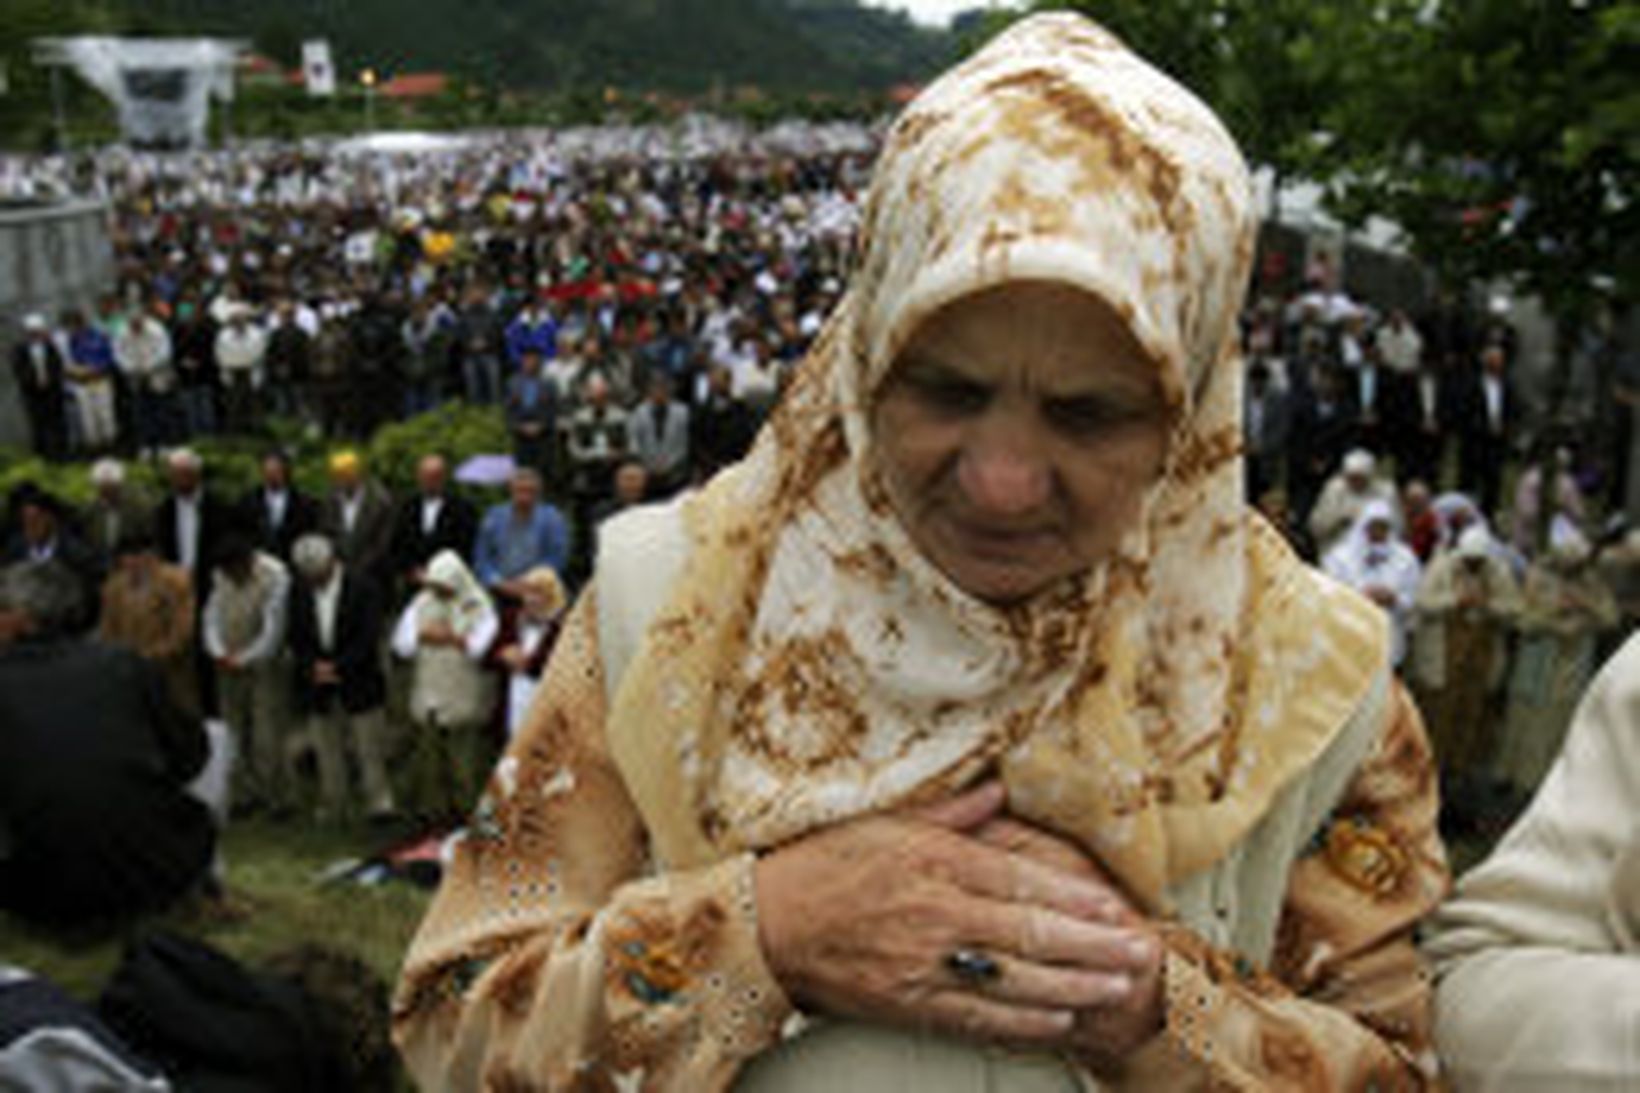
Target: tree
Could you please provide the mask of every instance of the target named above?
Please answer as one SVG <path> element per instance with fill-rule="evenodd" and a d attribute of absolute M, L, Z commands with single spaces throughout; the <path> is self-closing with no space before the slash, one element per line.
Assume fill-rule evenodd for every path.
<path fill-rule="evenodd" d="M 1291 176 L 1310 176 L 1327 165 L 1318 159 L 1316 138 L 1324 129 L 1330 106 L 1345 90 L 1344 54 L 1371 44 L 1380 33 L 1411 18 L 1419 0 L 1084 0 L 1070 3 L 1039 0 L 1029 10 L 1071 9 L 1081 11 L 1120 37 L 1131 48 L 1197 94 L 1222 117 L 1250 162 L 1273 171 L 1276 184 Z M 1017 16 L 1001 14 L 980 22 L 969 44 L 990 36 Z"/>
<path fill-rule="evenodd" d="M 1632 76 L 1640 67 L 1640 6 L 1629 0 L 1444 0 L 1422 19 L 1398 24 L 1394 43 L 1378 41 L 1347 59 L 1344 90 L 1328 111 L 1331 205 L 1353 221 L 1375 213 L 1399 223 L 1415 252 L 1451 283 L 1506 279 L 1523 291 L 1539 295 L 1557 322 L 1560 366 L 1550 403 L 1560 398 L 1575 336 L 1606 302 L 1633 301 L 1637 284 L 1636 162 L 1640 157 L 1640 88 Z"/>

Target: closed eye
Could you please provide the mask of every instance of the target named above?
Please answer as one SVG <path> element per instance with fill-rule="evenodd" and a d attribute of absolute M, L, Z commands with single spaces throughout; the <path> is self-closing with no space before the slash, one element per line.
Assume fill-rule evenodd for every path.
<path fill-rule="evenodd" d="M 1139 408 L 1121 401 L 1097 396 L 1047 400 L 1043 407 L 1044 416 L 1055 429 L 1073 437 L 1086 437 L 1117 427 L 1142 421 L 1146 413 Z"/>
<path fill-rule="evenodd" d="M 977 383 L 949 370 L 932 366 L 910 366 L 903 371 L 901 381 L 925 406 L 938 412 L 956 415 L 967 415 L 982 412 L 992 399 L 992 390 L 984 384 Z"/>

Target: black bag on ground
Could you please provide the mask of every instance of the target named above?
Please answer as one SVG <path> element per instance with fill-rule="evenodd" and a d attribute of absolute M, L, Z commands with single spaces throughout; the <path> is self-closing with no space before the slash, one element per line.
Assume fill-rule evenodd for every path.
<path fill-rule="evenodd" d="M 200 941 L 157 930 L 134 939 L 100 999 L 99 1014 L 135 1051 L 159 1065 L 180 1090 L 202 1093 L 344 1092 L 348 1087 L 345 1064 L 325 1032 L 311 1002 L 299 985 L 279 977 L 257 974 Z"/>

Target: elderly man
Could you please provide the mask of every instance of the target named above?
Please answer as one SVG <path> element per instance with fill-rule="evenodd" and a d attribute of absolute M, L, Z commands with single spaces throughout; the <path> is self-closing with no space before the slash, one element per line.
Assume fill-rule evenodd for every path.
<path fill-rule="evenodd" d="M 478 515 L 472 504 L 448 489 L 448 464 L 442 456 L 429 453 L 418 462 L 416 473 L 417 493 L 400 504 L 395 521 L 392 550 L 393 566 L 396 576 L 408 587 L 419 586 L 426 563 L 442 549 L 453 550 L 465 560 L 470 560 L 478 527 Z"/>
<path fill-rule="evenodd" d="M 349 750 L 360 774 L 366 807 L 371 816 L 391 815 L 395 805 L 386 767 L 385 677 L 380 656 L 384 614 L 381 594 L 369 576 L 342 563 L 329 539 L 317 534 L 300 538 L 293 548 L 293 565 L 298 576 L 289 607 L 289 646 L 295 669 L 297 708 L 306 721 L 320 769 L 320 819 L 335 820 L 357 812 L 349 785 Z"/>
<path fill-rule="evenodd" d="M 27 418 L 35 452 L 49 459 L 62 458 L 67 452 L 68 443 L 65 398 L 65 371 L 62 356 L 52 340 L 49 327 L 43 315 L 32 313 L 23 319 L 24 340 L 13 349 L 12 367 Z"/>
<path fill-rule="evenodd" d="M 1399 500 L 1392 482 L 1376 475 L 1376 461 L 1371 452 L 1358 448 L 1345 454 L 1340 471 L 1327 481 L 1309 517 L 1309 529 L 1323 557 L 1347 533 L 1369 501 L 1379 500 L 1388 504 L 1398 518 Z"/>
<path fill-rule="evenodd" d="M 127 480 L 126 468 L 120 461 L 106 457 L 92 464 L 89 476 L 94 492 L 93 498 L 83 512 L 81 524 L 86 542 L 105 563 L 112 559 L 119 544 L 129 535 L 146 534 L 152 531 L 152 504 L 137 494 Z"/>
<path fill-rule="evenodd" d="M 629 417 L 630 436 L 633 454 L 642 462 L 648 474 L 651 494 L 658 497 L 668 496 L 686 484 L 689 467 L 690 445 L 690 414 L 687 406 L 674 400 L 672 379 L 664 374 L 657 374 L 650 379 L 646 403 L 632 411 Z"/>
<path fill-rule="evenodd" d="M 356 452 L 348 450 L 334 453 L 328 461 L 332 490 L 324 502 L 319 530 L 330 539 L 340 560 L 354 572 L 368 577 L 384 592 L 391 577 L 391 551 L 394 526 L 394 513 L 391 496 L 379 482 L 366 476 L 364 461 Z"/>
<path fill-rule="evenodd" d="M 207 493 L 203 483 L 204 468 L 202 458 L 191 449 L 182 448 L 171 451 L 165 463 L 171 492 L 155 511 L 153 524 L 162 557 L 168 562 L 182 566 L 193 576 L 196 590 L 203 602 L 216 543 L 230 522 L 231 514 L 228 508 Z"/>
<path fill-rule="evenodd" d="M 221 714 L 238 740 L 238 752 L 249 761 L 240 764 L 236 798 L 248 807 L 281 810 L 289 804 L 289 778 L 285 763 L 284 714 L 281 689 L 286 677 L 281 657 L 291 585 L 287 569 L 275 556 L 256 549 L 250 539 L 236 534 L 223 539 L 203 620 L 203 645 L 215 668 Z"/>
<path fill-rule="evenodd" d="M 177 401 L 178 376 L 172 360 L 172 339 L 164 326 L 145 311 L 137 310 L 114 340 L 114 355 L 134 403 L 136 443 L 145 457 L 164 445 L 177 441 L 180 432 Z"/>
<path fill-rule="evenodd" d="M 591 504 L 609 495 L 613 467 L 627 454 L 629 421 L 627 412 L 612 403 L 609 385 L 602 375 L 593 375 L 584 386 L 584 403 L 572 417 L 569 432 L 568 447 L 572 470 L 572 486 L 575 494 L 583 503 Z"/>
<path fill-rule="evenodd" d="M 542 482 L 539 473 L 527 468 L 519 468 L 509 482 L 510 500 L 488 509 L 481 523 L 474 550 L 476 574 L 482 583 L 503 595 L 516 596 L 516 580 L 537 566 L 548 565 L 562 576 L 569 554 L 569 531 L 563 516 L 555 507 L 541 500 Z"/>
<path fill-rule="evenodd" d="M 0 907 L 51 926 L 113 922 L 162 907 L 207 882 L 216 839 L 210 808 L 196 795 L 198 786 L 219 784 L 220 778 L 202 778 L 213 752 L 200 722 L 176 708 L 157 669 L 126 649 L 80 639 L 77 624 L 85 615 L 79 583 L 58 565 L 15 566 L 0 577 L 0 607 L 17 619 L 23 636 L 0 654 L 0 810 Z M 225 761 L 225 748 L 214 759 Z"/>
<path fill-rule="evenodd" d="M 248 305 L 238 304 L 227 309 L 228 322 L 218 333 L 215 344 L 216 358 L 225 392 L 228 431 L 244 431 L 252 427 L 259 418 L 256 395 L 264 383 L 263 367 L 268 345 L 268 334 L 259 326 L 251 322 L 252 312 Z"/>

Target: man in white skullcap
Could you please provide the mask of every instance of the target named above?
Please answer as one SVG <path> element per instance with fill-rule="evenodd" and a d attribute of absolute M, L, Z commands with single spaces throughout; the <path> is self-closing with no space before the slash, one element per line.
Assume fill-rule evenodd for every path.
<path fill-rule="evenodd" d="M 33 312 L 23 318 L 24 339 L 13 350 L 13 372 L 29 424 L 34 450 L 47 458 L 59 458 L 67 452 L 67 437 L 63 361 L 60 351 L 53 343 L 49 327 L 43 315 Z"/>
<path fill-rule="evenodd" d="M 1399 502 L 1393 483 L 1376 474 L 1376 461 L 1371 452 L 1358 448 L 1345 454 L 1340 470 L 1327 481 L 1309 519 L 1309 529 L 1322 557 L 1349 531 L 1368 502 L 1378 499 L 1387 503 L 1399 523 Z"/>

